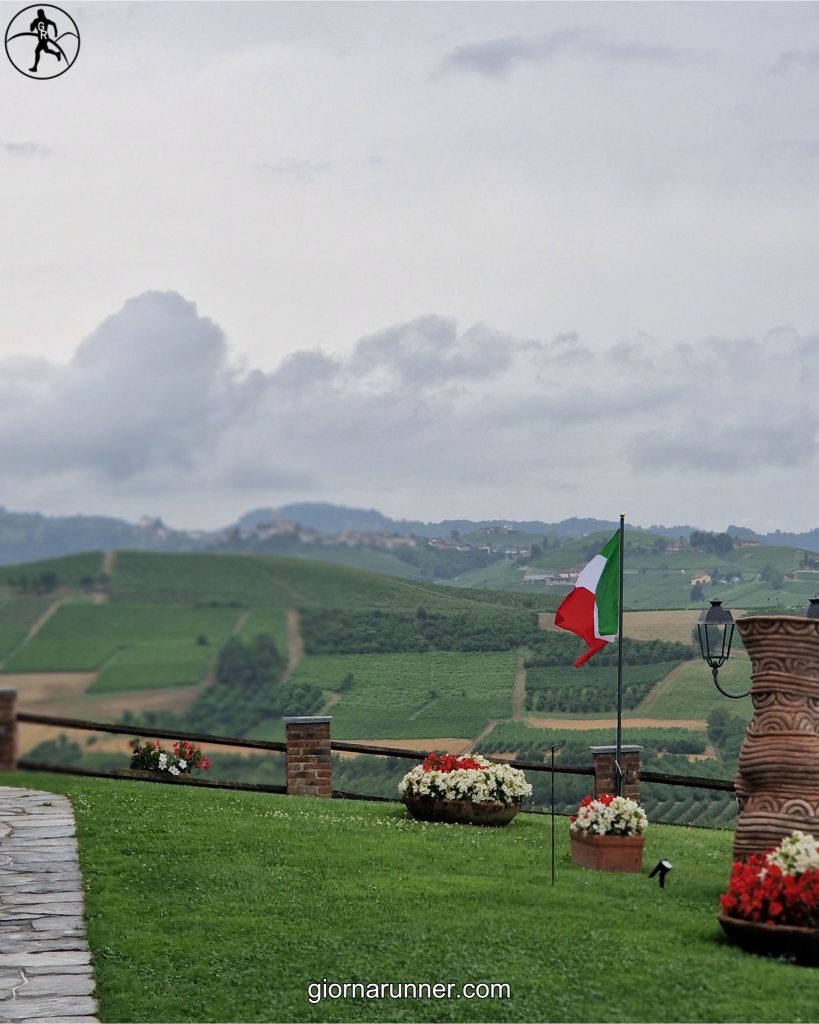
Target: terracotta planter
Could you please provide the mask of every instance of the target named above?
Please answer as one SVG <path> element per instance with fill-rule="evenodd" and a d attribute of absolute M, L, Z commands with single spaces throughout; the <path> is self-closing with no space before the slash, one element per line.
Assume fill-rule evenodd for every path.
<path fill-rule="evenodd" d="M 466 800 L 444 800 L 427 797 L 422 797 L 405 794 L 402 799 L 410 814 L 418 820 L 434 822 L 467 824 L 498 827 L 508 824 L 516 815 L 520 809 L 520 801 L 509 805 L 497 802 L 487 803 L 476 803 Z"/>
<path fill-rule="evenodd" d="M 592 835 L 580 831 L 570 833 L 571 841 L 571 863 L 593 870 L 636 873 L 641 872 L 644 843 L 644 836 Z"/>
<path fill-rule="evenodd" d="M 740 859 L 769 850 L 796 828 L 816 835 L 819 828 L 819 620 L 796 616 L 766 615 L 741 618 L 736 624 L 752 663 L 752 697 L 754 713 L 740 751 L 736 790 L 740 808 L 735 830 L 734 857 Z"/>
<path fill-rule="evenodd" d="M 805 966 L 819 966 L 819 929 L 769 924 L 736 919 L 720 913 L 718 919 L 727 936 L 745 951 L 759 955 L 775 957 L 786 956 Z"/>

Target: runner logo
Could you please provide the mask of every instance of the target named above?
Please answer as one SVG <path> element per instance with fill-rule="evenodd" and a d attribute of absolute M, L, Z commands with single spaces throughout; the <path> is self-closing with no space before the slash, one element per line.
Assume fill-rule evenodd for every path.
<path fill-rule="evenodd" d="M 60 8 L 44 4 L 40 6 L 33 5 L 18 12 L 8 25 L 5 37 L 6 52 L 13 66 L 27 77 L 38 79 L 50 79 L 65 73 L 74 63 L 79 52 L 80 42 L 79 30 L 72 17 Z"/>

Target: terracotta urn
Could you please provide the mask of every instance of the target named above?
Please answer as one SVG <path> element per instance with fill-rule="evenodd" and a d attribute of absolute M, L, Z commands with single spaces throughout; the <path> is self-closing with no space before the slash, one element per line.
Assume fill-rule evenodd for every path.
<path fill-rule="evenodd" d="M 448 800 L 404 794 L 402 800 L 410 814 L 416 819 L 430 822 L 455 823 L 498 827 L 508 824 L 517 814 L 521 806 L 519 801 L 509 804 L 497 802 L 477 803 L 467 800 Z"/>
<path fill-rule="evenodd" d="M 739 805 L 734 844 L 734 858 L 740 859 L 769 850 L 796 829 L 819 835 L 819 620 L 800 616 L 748 616 L 737 621 L 737 627 L 752 664 L 752 697 L 754 713 L 740 751 L 736 790 Z"/>
<path fill-rule="evenodd" d="M 645 841 L 644 836 L 600 835 L 588 833 L 584 830 L 570 832 L 571 842 L 571 863 L 593 870 L 635 873 L 641 872 L 644 845 Z"/>

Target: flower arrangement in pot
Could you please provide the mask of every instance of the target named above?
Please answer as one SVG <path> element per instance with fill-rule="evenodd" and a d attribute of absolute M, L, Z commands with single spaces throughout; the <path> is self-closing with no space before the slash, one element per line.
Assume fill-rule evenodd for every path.
<path fill-rule="evenodd" d="M 771 851 L 751 856 L 748 860 L 734 862 L 727 891 L 721 896 L 721 911 L 718 918 L 726 934 L 745 950 L 767 956 L 787 956 L 802 964 L 819 966 L 819 841 L 812 835 L 796 830 Z"/>
<path fill-rule="evenodd" d="M 210 766 L 208 759 L 204 756 L 200 748 L 185 740 L 175 742 L 170 750 L 162 747 L 158 741 L 144 742 L 135 739 L 130 742 L 132 753 L 130 767 L 131 771 L 165 773 L 174 777 L 191 773 L 193 769 L 207 770 Z"/>
<path fill-rule="evenodd" d="M 602 793 L 598 798 L 587 796 L 580 801 L 577 813 L 570 820 L 571 854 L 572 863 L 595 870 L 629 872 L 641 872 L 644 841 L 644 833 L 648 826 L 648 819 L 642 806 L 630 798 Z"/>
<path fill-rule="evenodd" d="M 491 762 L 479 755 L 464 756 L 429 754 L 421 765 L 415 767 L 403 777 L 398 787 L 402 800 L 412 815 L 420 820 L 497 826 L 507 824 L 518 812 L 524 797 L 531 795 L 532 788 L 522 771 L 505 764 Z"/>

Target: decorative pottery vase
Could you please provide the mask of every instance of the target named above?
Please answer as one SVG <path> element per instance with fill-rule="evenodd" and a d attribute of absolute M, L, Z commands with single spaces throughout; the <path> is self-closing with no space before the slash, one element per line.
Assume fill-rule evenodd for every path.
<path fill-rule="evenodd" d="M 448 800 L 406 794 L 401 798 L 411 815 L 418 820 L 433 822 L 466 824 L 499 827 L 508 824 L 516 815 L 520 809 L 520 801 L 508 804 L 498 802 L 484 803 L 474 803 L 468 800 Z"/>
<path fill-rule="evenodd" d="M 727 936 L 737 945 L 746 951 L 759 955 L 776 957 L 786 956 L 803 965 L 810 966 L 819 966 L 819 929 L 770 924 L 737 919 L 720 913 L 718 919 Z"/>
<path fill-rule="evenodd" d="M 645 841 L 644 836 L 591 835 L 582 830 L 570 833 L 571 843 L 571 863 L 593 870 L 635 873 L 641 872 L 644 845 Z"/>
<path fill-rule="evenodd" d="M 737 627 L 752 664 L 752 702 L 755 710 L 740 751 L 736 790 L 739 806 L 733 851 L 736 860 L 769 850 L 796 829 L 819 835 L 819 619 L 793 616 L 748 616 L 737 621 Z"/>

